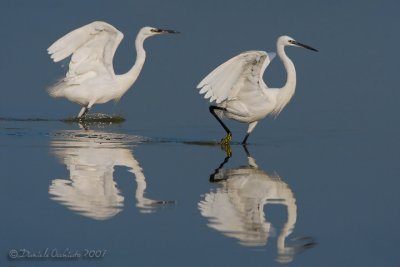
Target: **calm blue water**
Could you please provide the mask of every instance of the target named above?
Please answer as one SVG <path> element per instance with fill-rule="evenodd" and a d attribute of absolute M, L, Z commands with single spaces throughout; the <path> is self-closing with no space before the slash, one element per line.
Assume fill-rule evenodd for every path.
<path fill-rule="evenodd" d="M 55 3 L 41 0 L 34 3 L 18 1 L 0 3 L 0 22 L 4 25 L 0 53 L 0 73 L 3 95 L 0 99 L 0 209 L 2 213 L 0 236 L 0 265 L 5 266 L 161 266 L 396 266 L 400 264 L 398 223 L 400 219 L 399 168 L 400 146 L 397 110 L 399 99 L 396 51 L 399 3 L 392 1 L 354 1 L 294 3 L 278 1 L 203 1 L 196 3 L 177 1 L 96 1 Z M 45 51 L 52 42 L 70 30 L 94 20 L 105 20 L 126 34 L 114 59 L 115 70 L 122 74 L 134 61 L 133 39 L 138 29 L 145 25 L 176 29 L 183 33 L 178 36 L 156 37 L 145 42 L 148 55 L 141 77 L 120 102 L 95 106 L 93 112 L 121 115 L 127 120 L 120 124 L 83 126 L 59 121 L 80 112 L 76 104 L 48 97 L 45 89 L 65 73 L 65 62 L 54 64 Z M 208 112 L 208 104 L 196 93 L 195 86 L 214 67 L 241 51 L 253 49 L 274 51 L 276 36 L 287 34 L 320 50 L 318 54 L 299 49 L 286 49 L 297 67 L 298 83 L 294 98 L 277 119 L 267 118 L 257 126 L 246 149 L 238 144 L 245 132 L 245 126 L 232 122 L 227 122 L 234 134 L 231 157 L 227 159 L 225 150 L 206 142 L 219 140 L 224 132 Z M 281 86 L 286 78 L 280 61 L 272 61 L 264 77 L 270 86 Z"/>

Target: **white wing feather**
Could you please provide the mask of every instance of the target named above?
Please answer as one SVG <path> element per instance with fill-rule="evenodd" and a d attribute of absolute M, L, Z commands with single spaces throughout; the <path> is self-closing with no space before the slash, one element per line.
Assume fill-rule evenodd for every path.
<path fill-rule="evenodd" d="M 209 98 L 210 102 L 214 101 L 218 104 L 228 99 L 232 99 L 236 97 L 244 87 L 245 84 L 249 81 L 255 84 L 262 83 L 264 86 L 265 84 L 262 78 L 265 69 L 275 56 L 275 53 L 267 53 L 263 51 L 247 51 L 249 52 L 244 52 L 230 59 L 219 66 L 204 78 L 196 87 L 200 90 L 200 94 L 205 94 L 204 98 Z M 252 86 L 251 90 L 257 87 Z M 257 88 L 261 88 L 258 85 Z"/>
<path fill-rule="evenodd" d="M 113 77 L 115 76 L 113 65 L 113 57 L 118 46 L 123 38 L 123 34 L 110 24 L 104 22 L 96 21 L 72 31 L 56 41 L 47 50 L 53 60 L 57 62 L 64 59 L 72 54 L 71 60 L 69 66 L 69 70 L 66 76 L 66 81 L 70 84 L 79 84 L 87 79 L 98 75 L 102 72 L 102 75 L 107 74 Z"/>

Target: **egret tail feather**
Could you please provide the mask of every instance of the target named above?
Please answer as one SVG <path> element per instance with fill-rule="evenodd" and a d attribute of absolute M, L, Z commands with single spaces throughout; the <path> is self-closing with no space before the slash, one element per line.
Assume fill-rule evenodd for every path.
<path fill-rule="evenodd" d="M 66 87 L 66 85 L 64 80 L 63 78 L 61 79 L 53 85 L 48 88 L 47 89 L 48 94 L 52 97 L 63 97 L 64 95 L 64 91 Z"/>

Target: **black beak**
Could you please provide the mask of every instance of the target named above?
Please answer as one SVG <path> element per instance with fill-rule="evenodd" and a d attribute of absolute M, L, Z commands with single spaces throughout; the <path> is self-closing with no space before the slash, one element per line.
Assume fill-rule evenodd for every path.
<path fill-rule="evenodd" d="M 307 45 L 300 43 L 296 41 L 295 40 L 294 44 L 300 47 L 302 47 L 313 51 L 318 52 L 318 50 Z"/>
<path fill-rule="evenodd" d="M 177 34 L 181 32 L 179 32 L 174 30 L 164 29 L 157 29 L 156 31 L 161 34 Z"/>

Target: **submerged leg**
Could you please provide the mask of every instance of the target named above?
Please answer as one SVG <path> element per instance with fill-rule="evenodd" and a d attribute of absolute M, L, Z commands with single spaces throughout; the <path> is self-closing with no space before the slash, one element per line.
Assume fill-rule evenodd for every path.
<path fill-rule="evenodd" d="M 246 144 L 248 138 L 251 133 L 254 129 L 258 122 L 259 121 L 255 121 L 251 123 L 250 122 L 248 129 L 248 130 L 244 139 L 243 138 L 242 144 Z"/>
<path fill-rule="evenodd" d="M 225 164 L 229 161 L 230 156 L 226 156 L 224 160 L 219 166 L 210 176 L 209 181 L 212 182 L 218 182 L 226 179 L 226 177 L 224 177 L 224 172 L 222 171 L 221 170 Z"/>
<path fill-rule="evenodd" d="M 92 107 L 94 103 L 90 103 L 85 107 L 86 106 L 82 107 L 82 108 L 77 118 L 80 119 L 86 116 L 86 115 L 90 110 Z"/>
<path fill-rule="evenodd" d="M 247 144 L 242 144 L 248 159 L 248 164 L 249 166 L 254 168 L 258 168 L 258 165 L 257 165 L 255 160 L 251 155 L 246 145 Z"/>
<path fill-rule="evenodd" d="M 80 119 L 86 115 L 88 113 L 89 109 L 88 107 L 82 107 L 82 108 L 77 117 L 79 119 Z"/>
<path fill-rule="evenodd" d="M 232 156 L 232 152 L 231 147 L 229 143 L 223 143 L 223 141 L 221 141 L 221 149 L 226 153 L 226 157 L 230 157 Z"/>
<path fill-rule="evenodd" d="M 223 127 L 227 134 L 227 135 L 219 142 L 224 145 L 229 144 L 232 138 L 232 134 L 228 127 L 225 125 L 215 112 L 215 110 L 221 110 L 226 111 L 226 109 L 221 107 L 215 106 L 210 106 L 209 109 L 210 113 L 216 118 L 222 127 Z"/>
<path fill-rule="evenodd" d="M 246 145 L 247 144 L 242 144 L 243 147 L 247 157 L 251 157 L 251 155 Z"/>

